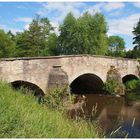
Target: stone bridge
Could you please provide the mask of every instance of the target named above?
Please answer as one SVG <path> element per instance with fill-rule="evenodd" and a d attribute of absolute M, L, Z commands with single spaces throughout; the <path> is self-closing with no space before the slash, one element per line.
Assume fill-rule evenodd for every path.
<path fill-rule="evenodd" d="M 49 87 L 50 73 L 52 74 L 53 69 L 61 69 L 67 76 L 67 82 L 71 87 L 72 88 L 77 88 L 84 87 L 88 86 L 90 88 L 94 87 L 98 87 L 101 83 L 105 82 L 106 80 L 107 73 L 110 68 L 110 66 L 113 66 L 118 69 L 120 73 L 123 80 L 124 81 L 134 78 L 139 78 L 139 68 L 138 70 L 139 62 L 133 59 L 117 58 L 101 56 L 81 55 L 72 55 L 68 56 L 43 57 L 13 58 L 6 58 L 0 59 L 0 79 L 1 79 L 8 82 L 9 83 L 14 83 L 17 87 L 19 83 L 26 83 L 41 90 L 45 94 Z M 54 78 L 58 78 L 57 76 L 54 75 Z M 58 83 L 56 84 L 59 84 L 59 79 L 58 79 Z"/>

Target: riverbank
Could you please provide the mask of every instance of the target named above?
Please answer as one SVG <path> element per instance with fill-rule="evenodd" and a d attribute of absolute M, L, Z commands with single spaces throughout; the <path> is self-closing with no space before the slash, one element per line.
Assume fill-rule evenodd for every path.
<path fill-rule="evenodd" d="M 100 137 L 97 131 L 97 129 L 96 125 L 91 125 L 86 122 L 86 121 L 82 120 L 76 121 L 68 119 L 64 113 L 63 115 L 63 112 L 55 110 L 51 110 L 49 109 L 45 106 L 38 104 L 34 96 L 29 96 L 22 94 L 22 91 L 16 91 L 12 89 L 9 85 L 4 83 L 0 83 L 0 108 L 1 106 L 0 113 L 0 138 L 96 138 Z"/>

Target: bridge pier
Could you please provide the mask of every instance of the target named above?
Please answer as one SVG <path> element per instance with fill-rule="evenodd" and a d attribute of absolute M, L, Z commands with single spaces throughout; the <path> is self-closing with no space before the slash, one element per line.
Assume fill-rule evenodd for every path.
<path fill-rule="evenodd" d="M 52 89 L 59 88 L 63 87 L 68 86 L 69 82 L 68 81 L 68 76 L 66 72 L 62 69 L 60 65 L 53 65 L 53 66 L 50 71 L 49 74 L 48 82 L 47 91 L 51 90 Z"/>

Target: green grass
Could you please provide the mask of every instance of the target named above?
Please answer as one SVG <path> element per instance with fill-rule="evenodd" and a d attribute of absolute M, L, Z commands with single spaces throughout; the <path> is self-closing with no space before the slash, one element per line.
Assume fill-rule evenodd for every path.
<path fill-rule="evenodd" d="M 48 109 L 46 106 L 41 105 L 36 101 L 35 97 L 29 96 L 22 94 L 22 91 L 16 91 L 14 90 L 7 84 L 0 82 L 0 138 L 61 138 L 91 138 L 98 137 L 96 125 L 90 124 L 83 120 L 76 121 L 68 119 L 65 114 L 60 111 Z"/>

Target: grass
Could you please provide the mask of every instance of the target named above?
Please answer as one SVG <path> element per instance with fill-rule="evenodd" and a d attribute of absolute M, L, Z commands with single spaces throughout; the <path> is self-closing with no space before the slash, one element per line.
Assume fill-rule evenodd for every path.
<path fill-rule="evenodd" d="M 0 82 L 0 138 L 91 138 L 100 137 L 97 132 L 97 128 L 96 125 L 87 123 L 85 120 L 82 120 L 76 121 L 68 119 L 64 112 L 60 112 L 62 111 L 52 110 L 50 109 L 45 106 L 38 104 L 34 96 L 29 96 L 22 94 L 22 91 L 16 91 L 11 88 L 8 84 Z"/>

